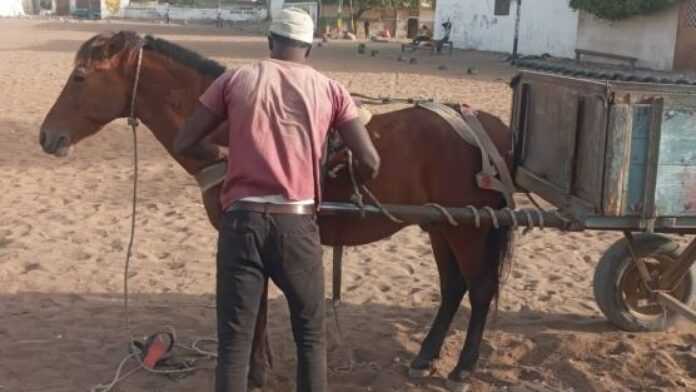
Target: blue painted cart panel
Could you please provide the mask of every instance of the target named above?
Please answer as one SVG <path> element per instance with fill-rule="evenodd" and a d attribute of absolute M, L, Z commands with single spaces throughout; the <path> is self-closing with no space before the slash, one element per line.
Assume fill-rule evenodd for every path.
<path fill-rule="evenodd" d="M 630 160 L 629 173 L 625 189 L 627 189 L 626 196 L 627 200 L 624 204 L 624 213 L 627 215 L 636 215 L 642 212 L 645 183 L 645 176 L 648 158 L 648 145 L 650 126 L 651 105 L 635 105 L 633 111 L 633 126 L 631 134 Z"/>
<path fill-rule="evenodd" d="M 655 204 L 657 216 L 696 216 L 696 109 L 672 109 L 666 108 L 663 113 L 657 174 Z"/>

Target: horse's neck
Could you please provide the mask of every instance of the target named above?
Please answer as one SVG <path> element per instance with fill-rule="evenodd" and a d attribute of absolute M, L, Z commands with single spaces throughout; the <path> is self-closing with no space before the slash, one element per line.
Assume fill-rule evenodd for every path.
<path fill-rule="evenodd" d="M 149 56 L 152 60 L 143 63 L 140 85 L 138 89 L 136 101 L 137 115 L 141 120 L 153 133 L 156 138 L 176 161 L 190 174 L 194 174 L 212 162 L 194 160 L 174 153 L 174 142 L 177 132 L 182 126 L 186 118 L 192 111 L 196 104 L 198 97 L 213 80 L 209 77 L 205 77 L 186 67 L 178 64 L 174 64 L 170 61 L 165 64 L 160 56 Z"/>

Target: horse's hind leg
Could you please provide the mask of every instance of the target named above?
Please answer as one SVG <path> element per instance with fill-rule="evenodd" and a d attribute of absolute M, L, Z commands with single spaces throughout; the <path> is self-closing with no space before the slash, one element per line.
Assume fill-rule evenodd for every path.
<path fill-rule="evenodd" d="M 466 283 L 458 268 L 455 256 L 445 238 L 438 231 L 430 234 L 431 242 L 438 269 L 440 279 L 441 301 L 437 314 L 417 356 L 410 365 L 409 373 L 410 377 L 427 377 L 432 373 L 434 360 L 438 358 L 444 341 L 452 321 L 460 305 L 462 299 L 467 289 Z"/>
<path fill-rule="evenodd" d="M 486 245 L 482 257 L 465 260 L 458 255 L 462 254 L 471 256 L 471 250 L 467 248 L 473 244 L 467 239 L 459 239 L 463 242 L 458 246 L 453 247 L 462 268 L 466 269 L 465 261 L 469 266 L 479 266 L 472 269 L 473 274 L 466 273 L 469 284 L 469 298 L 471 306 L 471 313 L 465 343 L 456 367 L 448 376 L 448 389 L 455 392 L 468 390 L 469 375 L 475 370 L 479 358 L 480 346 L 482 341 L 490 305 L 498 290 L 498 263 L 503 261 L 497 259 L 499 254 L 496 246 L 502 246 L 496 238 L 500 233 L 492 231 L 480 242 Z M 465 246 L 466 242 L 470 243 Z"/>

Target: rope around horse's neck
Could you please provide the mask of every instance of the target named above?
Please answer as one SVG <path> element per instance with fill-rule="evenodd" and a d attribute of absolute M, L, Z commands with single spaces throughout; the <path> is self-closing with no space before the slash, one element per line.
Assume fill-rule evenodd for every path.
<path fill-rule="evenodd" d="M 416 104 L 424 102 L 432 102 L 436 101 L 432 98 L 411 98 L 389 97 L 390 96 L 382 97 L 374 97 L 359 93 L 349 93 L 352 97 L 361 99 L 361 103 L 365 105 L 384 105 L 401 103 L 410 104 Z"/>

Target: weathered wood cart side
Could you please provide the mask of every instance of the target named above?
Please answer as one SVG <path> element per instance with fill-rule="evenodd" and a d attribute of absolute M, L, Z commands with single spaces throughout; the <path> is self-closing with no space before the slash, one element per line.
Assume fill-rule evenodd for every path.
<path fill-rule="evenodd" d="M 696 316 L 688 307 L 696 289 L 696 275 L 692 267 L 696 258 L 696 242 L 692 242 L 682 253 L 669 238 L 654 233 L 696 234 L 696 88 L 683 86 L 589 80 L 524 71 L 513 82 L 514 94 L 511 126 L 515 136 L 515 181 L 520 190 L 535 193 L 557 207 L 586 229 L 624 230 L 626 238 L 614 244 L 601 259 L 595 275 L 595 296 L 601 310 L 615 325 L 628 330 L 658 330 L 667 327 L 675 311 L 695 320 Z M 643 232 L 634 237 L 632 232 Z"/>

